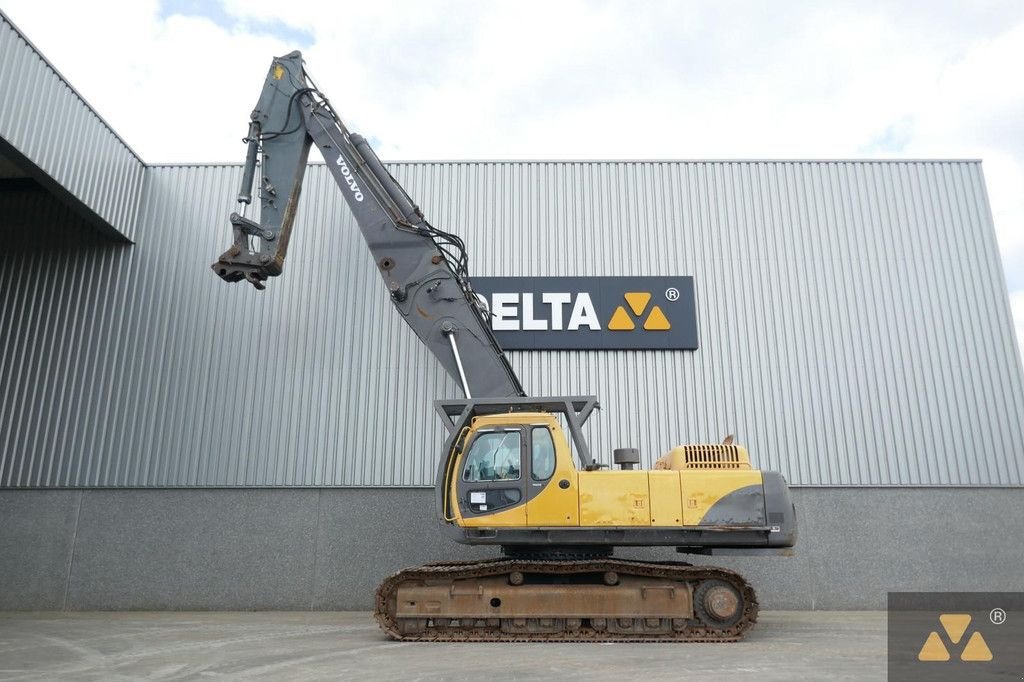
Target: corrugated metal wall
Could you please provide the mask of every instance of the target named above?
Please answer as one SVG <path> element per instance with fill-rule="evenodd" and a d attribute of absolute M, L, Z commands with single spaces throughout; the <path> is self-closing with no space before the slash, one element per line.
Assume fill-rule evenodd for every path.
<path fill-rule="evenodd" d="M 1024 383 L 980 167 L 977 162 L 427 162 L 391 166 L 434 223 L 468 238 L 472 271 L 481 275 L 695 275 L 701 349 L 691 352 L 516 352 L 511 359 L 531 394 L 597 392 L 604 406 L 587 428 L 594 452 L 607 461 L 614 446 L 639 446 L 646 464 L 676 443 L 738 435 L 761 467 L 781 470 L 797 485 L 1021 485 L 1024 454 Z M 218 280 L 207 267 L 229 242 L 228 221 L 241 168 L 210 166 L 149 168 L 135 246 L 6 254 L 0 264 L 0 486 L 430 485 L 444 432 L 429 403 L 458 391 L 391 309 L 368 253 L 324 165 L 311 167 L 285 272 L 262 293 Z"/>
<path fill-rule="evenodd" d="M 134 220 L 145 167 L 142 162 L 4 15 L 0 14 L 0 137 L 16 149 L 43 172 L 68 191 L 101 219 L 129 239 L 134 239 Z"/>

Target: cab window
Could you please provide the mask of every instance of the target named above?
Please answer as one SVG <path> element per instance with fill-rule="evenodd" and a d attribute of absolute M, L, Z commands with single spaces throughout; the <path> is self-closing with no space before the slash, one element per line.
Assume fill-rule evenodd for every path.
<path fill-rule="evenodd" d="M 522 465 L 521 438 L 519 430 L 481 433 L 474 441 L 467 456 L 462 479 L 470 482 L 519 480 Z"/>
<path fill-rule="evenodd" d="M 548 427 L 534 427 L 532 431 L 532 446 L 531 479 L 538 481 L 548 480 L 553 474 L 555 467 L 555 453 L 553 441 Z"/>

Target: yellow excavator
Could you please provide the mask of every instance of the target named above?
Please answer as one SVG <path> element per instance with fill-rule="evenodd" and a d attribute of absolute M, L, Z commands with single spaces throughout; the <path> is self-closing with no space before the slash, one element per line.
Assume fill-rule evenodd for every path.
<path fill-rule="evenodd" d="M 254 186 L 260 201 L 259 221 L 231 214 L 233 244 L 211 267 L 225 282 L 247 281 L 262 290 L 268 278 L 282 273 L 310 147 L 316 144 L 355 217 L 397 311 L 462 388 L 464 399 L 435 401 L 435 409 L 449 431 L 436 470 L 436 511 L 443 533 L 461 544 L 500 546 L 501 556 L 488 559 L 442 562 L 404 570 L 384 579 L 376 594 L 376 618 L 386 634 L 394 639 L 443 641 L 736 641 L 756 622 L 758 605 L 753 588 L 736 571 L 675 561 L 641 561 L 614 557 L 615 547 L 674 547 L 680 554 L 789 554 L 797 539 L 796 512 L 782 474 L 754 469 L 744 448 L 731 442 L 680 446 L 658 459 L 653 470 L 639 470 L 639 451 L 623 447 L 612 452 L 613 470 L 593 457 L 581 428 L 599 405 L 595 396 L 528 397 L 492 332 L 485 301 L 472 290 L 465 245 L 458 236 L 432 226 L 361 135 L 349 131 L 306 71 L 299 51 L 273 60 L 246 135 L 247 152 L 238 203 L 251 204 Z"/>

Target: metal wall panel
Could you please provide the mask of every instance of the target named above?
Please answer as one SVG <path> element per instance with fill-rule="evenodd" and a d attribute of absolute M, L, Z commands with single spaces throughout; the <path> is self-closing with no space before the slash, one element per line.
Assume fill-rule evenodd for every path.
<path fill-rule="evenodd" d="M 594 453 L 607 462 L 614 446 L 640 447 L 645 465 L 677 443 L 736 435 L 762 468 L 779 469 L 796 485 L 1023 485 L 1024 381 L 980 166 L 978 162 L 464 162 L 391 164 L 392 170 L 436 224 L 468 238 L 471 271 L 483 275 L 694 275 L 701 350 L 628 352 L 512 352 L 510 357 L 530 394 L 596 392 L 605 406 L 586 427 Z M 0 261 L 0 479 L 1 486 L 430 486 L 444 432 L 429 403 L 459 392 L 392 310 L 360 235 L 324 165 L 310 167 L 285 271 L 265 292 L 222 283 L 207 267 L 229 242 L 228 220 L 240 175 L 239 166 L 169 166 L 148 168 L 135 246 L 7 253 Z"/>
<path fill-rule="evenodd" d="M 145 168 L 143 162 L 0 11 L 0 108 L 0 138 L 13 147 L 42 173 L 67 191 L 90 212 L 129 240 L 135 238 L 135 216 Z"/>

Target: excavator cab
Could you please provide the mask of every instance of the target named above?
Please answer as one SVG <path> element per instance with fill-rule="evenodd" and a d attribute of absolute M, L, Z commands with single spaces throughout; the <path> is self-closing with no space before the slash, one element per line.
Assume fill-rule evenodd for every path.
<path fill-rule="evenodd" d="M 538 412 L 476 417 L 470 423 L 465 450 L 460 450 L 453 468 L 462 474 L 452 477 L 450 494 L 456 501 L 453 510 L 459 524 L 468 527 L 504 526 L 509 527 L 539 525 L 577 526 L 578 522 L 577 472 L 565 438 L 555 415 Z"/>

